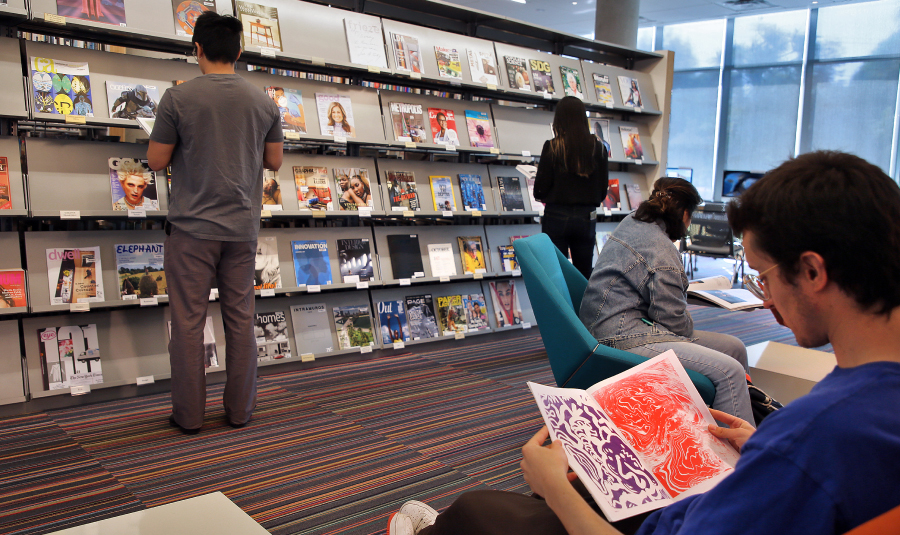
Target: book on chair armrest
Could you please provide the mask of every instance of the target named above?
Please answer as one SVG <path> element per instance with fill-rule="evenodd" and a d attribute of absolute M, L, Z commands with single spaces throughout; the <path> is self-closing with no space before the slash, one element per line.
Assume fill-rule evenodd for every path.
<path fill-rule="evenodd" d="M 716 276 L 690 281 L 687 295 L 697 297 L 729 310 L 741 310 L 761 307 L 764 303 L 747 290 L 741 289 L 733 289 L 730 280 L 723 276 Z"/>

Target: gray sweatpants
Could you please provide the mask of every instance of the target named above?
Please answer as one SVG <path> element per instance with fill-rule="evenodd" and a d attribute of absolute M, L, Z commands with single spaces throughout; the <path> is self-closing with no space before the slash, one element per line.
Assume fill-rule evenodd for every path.
<path fill-rule="evenodd" d="M 225 331 L 226 355 L 226 382 L 223 399 L 226 415 L 231 423 L 242 424 L 250 420 L 256 401 L 256 381 L 257 359 L 253 323 L 255 305 L 253 283 L 255 262 L 256 242 L 234 242 L 197 239 L 173 227 L 165 243 L 164 267 L 167 280 L 172 327 L 169 345 L 173 414 L 177 423 L 188 430 L 202 427 L 206 400 L 203 335 L 209 300 L 210 285 L 213 280 L 218 288 Z"/>

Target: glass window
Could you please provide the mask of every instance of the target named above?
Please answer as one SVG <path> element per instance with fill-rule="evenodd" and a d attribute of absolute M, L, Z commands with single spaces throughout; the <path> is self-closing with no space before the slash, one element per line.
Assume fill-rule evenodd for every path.
<path fill-rule="evenodd" d="M 860 57 L 875 55 L 895 55 L 900 53 L 900 32 L 896 32 L 900 24 L 900 0 L 884 0 L 879 2 L 857 3 L 851 5 L 822 7 L 818 11 L 815 58 L 822 59 Z"/>
<path fill-rule="evenodd" d="M 765 15 L 739 17 L 735 19 L 734 26 L 733 49 L 734 57 L 733 64 L 736 66 L 758 64 L 766 64 L 802 61 L 807 19 L 807 10 L 774 13 Z"/>
<path fill-rule="evenodd" d="M 693 183 L 703 198 L 709 200 L 713 199 L 713 158 L 716 121 L 716 109 L 718 93 L 718 71 L 674 73 L 668 151 L 667 167 L 688 167 L 693 169 Z"/>
<path fill-rule="evenodd" d="M 669 25 L 665 26 L 663 30 L 663 44 L 657 48 L 675 51 L 675 70 L 718 67 L 721 61 L 723 38 L 725 19 L 718 20 Z"/>
<path fill-rule="evenodd" d="M 638 29 L 637 36 L 637 43 L 636 48 L 640 50 L 649 51 L 654 51 L 653 43 L 653 39 L 656 29 L 655 27 L 643 27 Z"/>

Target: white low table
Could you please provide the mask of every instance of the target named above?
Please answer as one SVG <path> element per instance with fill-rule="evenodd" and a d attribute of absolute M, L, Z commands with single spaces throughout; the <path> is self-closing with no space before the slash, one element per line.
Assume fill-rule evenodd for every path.
<path fill-rule="evenodd" d="M 224 535 L 268 535 L 268 532 L 220 492 L 216 492 L 116 517 L 55 532 L 50 535 Z"/>
<path fill-rule="evenodd" d="M 781 403 L 786 404 L 806 394 L 837 365 L 833 354 L 770 341 L 747 347 L 749 371 L 754 384 Z"/>

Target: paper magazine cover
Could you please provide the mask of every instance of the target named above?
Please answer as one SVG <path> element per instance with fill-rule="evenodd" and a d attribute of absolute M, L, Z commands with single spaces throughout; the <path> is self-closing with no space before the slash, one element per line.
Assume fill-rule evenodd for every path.
<path fill-rule="evenodd" d="M 340 195 L 339 200 L 340 210 L 347 211 L 357 211 L 364 207 L 374 208 L 374 202 L 371 191 L 371 187 L 369 179 L 368 170 L 361 168 L 334 168 L 333 172 L 336 188 L 336 192 Z"/>
<path fill-rule="evenodd" d="M 436 315 L 431 293 L 426 295 L 406 296 L 406 308 L 409 327 L 412 340 L 416 340 L 439 337 Z"/>
<path fill-rule="evenodd" d="M 0 157 L 0 210 L 5 210 L 12 209 L 12 194 L 9 175 L 9 170 L 7 157 Z"/>
<path fill-rule="evenodd" d="M 467 110 L 465 112 L 468 134 L 471 146 L 476 147 L 493 148 L 494 144 L 490 119 L 486 112 L 482 112 Z"/>
<path fill-rule="evenodd" d="M 614 99 L 608 75 L 603 75 L 595 73 L 592 76 L 597 99 L 599 104 L 605 106 L 610 106 L 614 105 Z"/>
<path fill-rule="evenodd" d="M 159 99 L 159 91 L 157 86 L 146 84 L 135 84 L 111 81 L 106 81 L 107 101 L 109 105 L 109 118 L 135 119 L 139 117 L 146 118 L 155 118 Z"/>
<path fill-rule="evenodd" d="M 309 285 L 327 285 L 332 284 L 331 268 L 326 240 L 300 240 L 291 242 L 296 281 L 298 286 Z"/>
<path fill-rule="evenodd" d="M 328 171 L 326 167 L 293 166 L 293 171 L 298 199 L 298 205 L 301 210 L 310 210 L 323 211 L 332 210 L 333 206 L 330 188 L 328 184 Z"/>
<path fill-rule="evenodd" d="M 391 211 L 405 211 L 407 210 L 418 211 L 420 206 L 413 172 L 397 171 L 386 171 L 389 202 L 391 207 Z"/>
<path fill-rule="evenodd" d="M 519 269 L 514 249 L 512 245 L 500 245 L 498 246 L 502 267 L 503 272 L 511 272 Z"/>
<path fill-rule="evenodd" d="M 577 69 L 565 66 L 560 66 L 560 70 L 565 96 L 573 96 L 580 99 L 584 99 L 581 80 L 581 72 Z"/>
<path fill-rule="evenodd" d="M 305 305 L 297 305 L 290 307 L 297 351 L 301 354 L 309 353 L 316 354 L 332 352 L 334 347 L 331 329 L 331 320 L 328 315 L 325 302 Z"/>
<path fill-rule="evenodd" d="M 547 93 L 551 95 L 555 92 L 550 64 L 545 61 L 532 59 L 530 62 L 535 91 Z"/>
<path fill-rule="evenodd" d="M 442 335 L 453 335 L 458 332 L 464 333 L 467 332 L 467 322 L 465 306 L 461 295 L 437 296 L 437 305 Z"/>
<path fill-rule="evenodd" d="M 46 254 L 50 300 L 50 305 L 104 301 L 104 297 L 100 256 L 100 246 L 90 247 L 47 249 Z"/>
<path fill-rule="evenodd" d="M 617 78 L 623 105 L 627 107 L 643 107 L 642 97 L 637 79 L 625 76 L 618 76 Z"/>
<path fill-rule="evenodd" d="M 278 108 L 281 118 L 282 128 L 284 132 L 294 132 L 303 134 L 307 134 L 306 119 L 302 98 L 302 92 L 298 90 L 276 86 L 268 86 L 266 90 L 267 95 L 274 101 Z"/>
<path fill-rule="evenodd" d="M 460 61 L 460 57 L 457 49 L 445 47 L 435 46 L 435 52 L 439 76 L 443 78 L 456 79 L 462 79 L 462 69 Z"/>
<path fill-rule="evenodd" d="M 27 306 L 27 295 L 25 270 L 19 269 L 2 269 L 0 272 L 0 308 L 17 308 Z"/>
<path fill-rule="evenodd" d="M 468 332 L 481 330 L 489 328 L 487 312 L 484 295 L 481 293 L 463 295 L 466 310 L 467 328 Z"/>
<path fill-rule="evenodd" d="M 495 319 L 498 328 L 519 325 L 523 322 L 523 316 L 516 290 L 515 281 L 510 279 L 496 282 L 493 281 L 489 283 Z"/>
<path fill-rule="evenodd" d="M 91 92 L 89 64 L 37 57 L 30 57 L 30 70 L 34 101 L 35 112 L 62 115 L 79 115 L 93 117 L 93 106 Z"/>
<path fill-rule="evenodd" d="M 52 327 L 38 330 L 39 348 L 44 390 L 56 390 L 85 385 L 103 384 L 103 378 L 100 352 L 96 324 L 77 326 Z"/>
<path fill-rule="evenodd" d="M 643 201 L 644 200 L 642 194 L 641 189 L 639 184 L 632 183 L 626 185 L 625 189 L 630 206 L 631 210 L 636 210 Z"/>
<path fill-rule="evenodd" d="M 431 187 L 434 206 L 435 211 L 456 211 L 456 206 L 451 177 L 447 176 L 429 176 Z"/>
<path fill-rule="evenodd" d="M 459 174 L 460 184 L 460 188 L 463 206 L 464 210 L 468 211 L 483 210 L 487 210 L 482 183 L 481 176 L 472 174 Z"/>
<path fill-rule="evenodd" d="M 239 0 L 235 0 L 235 9 L 239 19 L 243 25 L 242 39 L 244 48 L 251 46 L 273 49 L 283 51 L 277 8 Z"/>
<path fill-rule="evenodd" d="M 331 94 L 315 93 L 320 127 L 322 135 L 329 136 L 352 138 L 356 138 L 351 100 L 349 97 L 335 94 Z"/>
<path fill-rule="evenodd" d="M 463 273 L 486 273 L 486 262 L 481 237 L 477 236 L 473 236 L 463 237 L 461 236 L 457 238 L 460 255 L 463 268 Z"/>
<path fill-rule="evenodd" d="M 419 278 L 425 276 L 419 240 L 417 234 L 394 234 L 386 236 L 391 264 L 392 274 L 394 280 L 404 279 Z"/>
<path fill-rule="evenodd" d="M 621 210 L 619 179 L 610 177 L 608 187 L 608 193 L 602 204 L 602 206 L 611 210 Z"/>
<path fill-rule="evenodd" d="M 197 18 L 203 13 L 207 11 L 211 11 L 216 12 L 215 0 L 172 0 L 175 25 L 176 35 L 181 36 L 193 36 L 194 26 Z"/>
<path fill-rule="evenodd" d="M 164 269 L 164 243 L 149 243 L 147 244 L 115 244 L 116 262 L 118 277 L 118 291 L 123 300 L 147 298 L 167 295 L 167 284 Z"/>
<path fill-rule="evenodd" d="M 263 169 L 262 210 L 279 211 L 283 210 L 283 202 L 278 172 L 267 169 Z"/>
<path fill-rule="evenodd" d="M 620 126 L 619 131 L 625 156 L 627 159 L 642 160 L 644 155 L 638 128 L 636 127 Z"/>
<path fill-rule="evenodd" d="M 427 136 L 422 105 L 416 104 L 390 102 L 391 118 L 395 139 L 398 141 L 422 143 L 427 142 Z"/>
<path fill-rule="evenodd" d="M 473 82 L 486 84 L 499 85 L 499 80 L 497 74 L 497 69 L 495 59 L 493 53 L 468 49 L 467 54 L 472 78 Z"/>
<path fill-rule="evenodd" d="M 374 345 L 374 336 L 371 317 L 368 306 L 333 307 L 333 317 L 340 349 L 349 349 L 353 347 L 357 347 Z"/>
<path fill-rule="evenodd" d="M 265 313 L 254 313 L 254 333 L 256 340 L 258 361 L 266 361 L 291 358 L 291 354 L 288 333 L 288 326 L 285 312 L 280 311 Z"/>
<path fill-rule="evenodd" d="M 519 177 L 511 176 L 506 177 L 497 177 L 500 192 L 502 208 L 505 211 L 524 211 L 525 207 L 522 186 L 522 182 Z"/>
<path fill-rule="evenodd" d="M 346 283 L 353 282 L 368 281 L 373 279 L 374 272 L 370 247 L 369 239 L 365 238 L 361 239 L 337 239 L 339 265 L 342 282 Z"/>
<path fill-rule="evenodd" d="M 460 142 L 458 137 L 454 111 L 450 110 L 434 108 L 429 108 L 428 111 L 433 142 L 436 144 L 441 144 L 459 146 Z"/>
<path fill-rule="evenodd" d="M 608 158 L 611 154 L 611 151 L 609 127 L 609 119 L 591 119 L 590 122 L 594 136 L 599 140 L 606 150 Z"/>
<path fill-rule="evenodd" d="M 504 56 L 507 70 L 508 81 L 510 88 L 531 91 L 531 85 L 528 70 L 527 61 L 523 58 L 512 56 Z"/>
<path fill-rule="evenodd" d="M 211 316 L 207 316 L 203 332 L 204 362 L 205 368 L 218 367 L 217 355 L 217 351 L 214 331 L 213 320 Z M 167 321 L 167 327 L 169 336 L 171 340 L 172 323 L 171 321 Z"/>
<path fill-rule="evenodd" d="M 396 70 L 415 73 L 424 74 L 423 62 L 417 38 L 400 34 L 390 33 L 394 56 Z"/>
<path fill-rule="evenodd" d="M 147 160 L 139 160 L 131 158 L 108 158 L 112 204 L 112 209 L 118 211 L 125 211 L 139 209 L 150 211 L 159 210 L 158 192 L 156 182 L 156 174 L 150 170 Z"/>
<path fill-rule="evenodd" d="M 585 390 L 553 388 L 528 382 L 553 440 L 561 441 L 570 466 L 587 488 L 607 519 L 613 522 L 668 505 L 685 497 L 707 491 L 732 472 L 740 455 L 726 442 L 709 433 L 708 426 L 716 424 L 674 352 L 670 350 Z"/>
<path fill-rule="evenodd" d="M 405 342 L 410 340 L 410 333 L 404 304 L 404 300 L 381 301 L 377 305 L 382 341 L 383 345 L 389 345 L 401 341 Z"/>
<path fill-rule="evenodd" d="M 351 63 L 367 66 L 374 66 L 383 69 L 388 68 L 385 52 L 383 34 L 380 19 L 371 20 L 370 18 L 349 16 L 344 18 L 345 35 L 347 40 Z"/>
<path fill-rule="evenodd" d="M 95 0 L 91 1 L 79 0 L 56 0 L 57 10 L 57 14 L 61 16 L 122 26 L 126 26 L 125 0 Z"/>
<path fill-rule="evenodd" d="M 747 290 L 733 288 L 730 278 L 719 275 L 690 281 L 687 294 L 710 302 L 728 310 L 741 310 L 755 308 L 763 306 L 763 302 Z"/>
<path fill-rule="evenodd" d="M 276 237 L 272 236 L 265 237 L 259 236 L 257 242 L 257 246 L 255 259 L 254 288 L 256 290 L 281 288 L 282 284 L 277 249 L 277 242 Z"/>
<path fill-rule="evenodd" d="M 428 244 L 428 248 L 429 260 L 433 277 L 456 276 L 457 272 L 454 253 L 453 252 L 452 244 L 448 243 L 441 243 L 439 244 Z"/>

